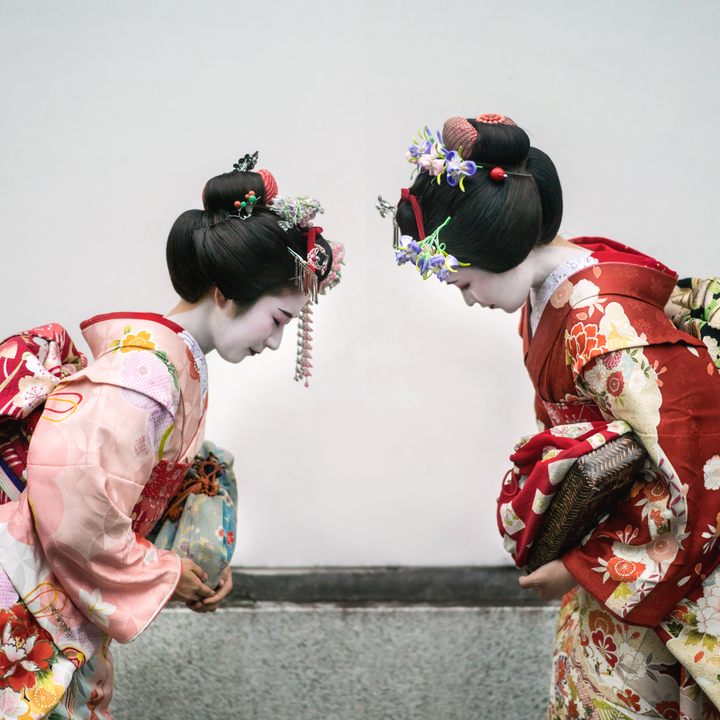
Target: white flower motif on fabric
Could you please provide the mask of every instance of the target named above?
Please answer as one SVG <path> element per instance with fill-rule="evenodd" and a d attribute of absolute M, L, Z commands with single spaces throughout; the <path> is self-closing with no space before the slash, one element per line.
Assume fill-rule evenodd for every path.
<path fill-rule="evenodd" d="M 26 714 L 29 710 L 29 706 L 22 698 L 20 694 L 14 692 L 10 686 L 0 690 L 0 718 L 18 718 Z"/>
<path fill-rule="evenodd" d="M 570 304 L 575 308 L 579 308 L 588 307 L 597 303 L 599 298 L 599 286 L 584 278 L 574 285 L 570 298 Z"/>
<path fill-rule="evenodd" d="M 616 420 L 609 423 L 607 427 L 608 431 L 615 433 L 619 435 L 625 434 L 631 431 L 630 426 L 624 421 L 620 420 Z"/>
<path fill-rule="evenodd" d="M 99 588 L 90 593 L 80 588 L 79 594 L 80 600 L 84 607 L 88 616 L 104 627 L 109 627 L 109 617 L 117 610 L 116 606 L 103 601 Z"/>
<path fill-rule="evenodd" d="M 551 483 L 554 486 L 560 483 L 565 477 L 569 470 L 576 461 L 574 458 L 569 458 L 562 460 L 558 460 L 549 464 L 548 467 L 548 476 Z"/>
<path fill-rule="evenodd" d="M 550 431 L 553 436 L 567 438 L 576 438 L 592 429 L 591 423 L 586 422 L 582 423 L 577 423 L 558 425 L 551 428 Z"/>
<path fill-rule="evenodd" d="M 542 515 L 547 509 L 554 496 L 554 493 L 544 494 L 538 489 L 536 489 L 532 507 L 534 513 Z"/>
<path fill-rule="evenodd" d="M 696 616 L 697 626 L 699 632 L 708 634 L 716 637 L 720 637 L 720 584 L 716 581 L 715 583 L 707 585 L 703 587 L 703 596 L 698 599 Z"/>
<path fill-rule="evenodd" d="M 607 307 L 603 316 L 599 324 L 600 333 L 604 335 L 607 339 L 607 346 L 612 350 L 622 349 L 630 347 L 643 346 L 648 344 L 647 339 L 644 333 L 639 335 L 632 325 L 625 312 L 621 304 L 617 302 L 611 302 Z"/>
<path fill-rule="evenodd" d="M 513 539 L 506 534 L 503 537 L 503 544 L 505 551 L 514 556 L 517 550 L 517 545 L 516 540 Z"/>
<path fill-rule="evenodd" d="M 720 455 L 714 455 L 703 465 L 704 484 L 706 490 L 716 490 L 720 489 Z"/>
<path fill-rule="evenodd" d="M 525 524 L 518 516 L 510 503 L 506 503 L 500 506 L 500 516 L 505 530 L 510 536 L 525 528 Z"/>
<path fill-rule="evenodd" d="M 606 440 L 602 433 L 597 433 L 587 438 L 587 442 L 588 442 L 594 450 L 602 446 L 606 443 Z"/>
<path fill-rule="evenodd" d="M 563 263 L 551 272 L 538 290 L 532 289 L 530 294 L 531 300 L 531 315 L 530 320 L 532 332 L 534 335 L 543 312 L 555 291 L 572 275 L 587 267 L 597 264 L 597 260 L 587 251 L 578 249 L 578 255 Z"/>

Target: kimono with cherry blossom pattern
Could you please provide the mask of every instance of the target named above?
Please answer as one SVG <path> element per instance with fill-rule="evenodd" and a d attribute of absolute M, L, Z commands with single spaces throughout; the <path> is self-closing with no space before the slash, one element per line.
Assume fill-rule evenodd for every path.
<path fill-rule="evenodd" d="M 514 457 L 528 467 L 522 472 L 517 464 L 502 488 L 498 517 L 507 549 L 523 562 L 533 533 L 558 484 L 576 457 L 631 429 L 650 456 L 628 497 L 620 503 L 562 559 L 579 586 L 564 597 L 559 621 L 549 718 L 720 718 L 720 557 L 717 540 L 720 533 L 720 377 L 711 348 L 701 340 L 677 329 L 664 312 L 678 277 L 659 262 L 625 246 L 600 238 L 579 238 L 574 244 L 591 252 L 576 271 L 556 278 L 544 299 L 544 306 L 524 309 L 522 327 L 526 365 L 536 391 L 536 412 L 544 431 L 520 443 Z M 531 311 L 539 320 L 533 333 Z M 520 500 L 526 490 L 534 496 Z"/>
<path fill-rule="evenodd" d="M 128 643 L 145 629 L 173 595 L 182 568 L 177 554 L 157 548 L 145 539 L 182 483 L 186 469 L 202 442 L 206 403 L 206 369 L 204 355 L 192 337 L 176 324 L 159 315 L 131 313 L 98 316 L 82 324 L 82 330 L 95 359 L 87 368 L 60 381 L 50 394 L 33 434 L 27 461 L 27 487 L 18 500 L 0 506 L 0 600 L 3 596 L 1 580 L 9 581 L 19 597 L 0 608 L 0 716 L 24 720 L 43 717 L 110 719 L 108 707 L 112 693 L 112 659 L 107 646 L 112 639 Z"/>

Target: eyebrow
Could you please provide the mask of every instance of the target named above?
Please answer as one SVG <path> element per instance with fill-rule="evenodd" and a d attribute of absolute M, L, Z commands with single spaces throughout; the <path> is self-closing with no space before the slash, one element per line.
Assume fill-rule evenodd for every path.
<path fill-rule="evenodd" d="M 294 318 L 294 315 L 290 312 L 284 309 L 280 308 L 279 307 L 280 310 L 287 318 L 292 319 Z"/>

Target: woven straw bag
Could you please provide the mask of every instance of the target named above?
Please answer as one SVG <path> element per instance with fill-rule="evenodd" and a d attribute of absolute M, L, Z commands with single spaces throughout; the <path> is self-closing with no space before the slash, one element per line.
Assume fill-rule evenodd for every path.
<path fill-rule="evenodd" d="M 542 527 L 531 547 L 526 569 L 530 572 L 547 563 L 560 557 L 571 548 L 579 544 L 584 535 L 627 494 L 635 482 L 637 473 L 647 457 L 645 450 L 633 433 L 619 437 L 577 459 L 568 472 L 554 496 L 546 512 Z"/>

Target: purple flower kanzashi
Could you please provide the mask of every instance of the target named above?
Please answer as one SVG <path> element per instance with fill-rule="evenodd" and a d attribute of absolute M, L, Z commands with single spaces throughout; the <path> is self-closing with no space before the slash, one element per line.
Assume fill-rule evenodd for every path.
<path fill-rule="evenodd" d="M 445 251 L 445 244 L 439 241 L 439 232 L 451 221 L 449 216 L 432 234 L 419 242 L 408 235 L 401 236 L 399 245 L 396 250 L 395 254 L 398 265 L 413 262 L 424 280 L 434 275 L 444 283 L 452 272 L 456 272 L 458 267 L 467 265 Z"/>
<path fill-rule="evenodd" d="M 409 262 L 415 263 L 418 256 L 422 251 L 420 244 L 415 241 L 411 236 L 401 236 L 400 241 L 400 245 L 395 253 L 397 263 L 400 265 Z"/>
<path fill-rule="evenodd" d="M 427 127 L 422 131 L 418 131 L 418 137 L 413 139 L 412 145 L 408 146 L 407 158 L 410 163 L 417 164 L 419 159 L 423 156 L 431 153 L 435 144 L 435 142 L 428 127 Z"/>
<path fill-rule="evenodd" d="M 454 187 L 459 185 L 461 190 L 464 191 L 463 181 L 465 177 L 472 177 L 477 171 L 477 166 L 475 162 L 471 161 L 463 161 L 459 151 L 449 151 L 446 156 L 445 163 L 445 170 L 447 174 L 447 180 L 448 184 Z"/>

